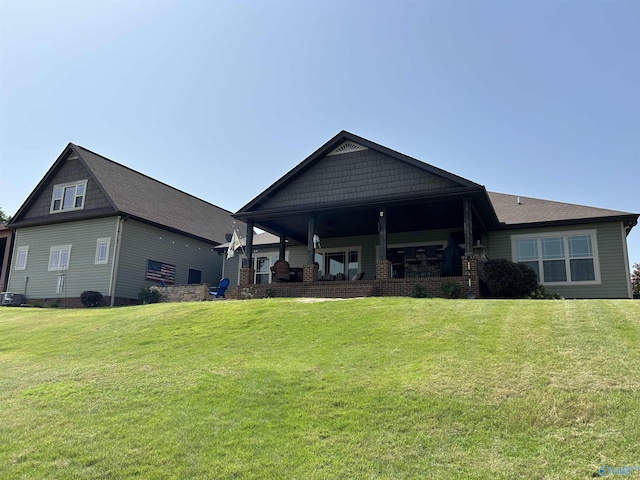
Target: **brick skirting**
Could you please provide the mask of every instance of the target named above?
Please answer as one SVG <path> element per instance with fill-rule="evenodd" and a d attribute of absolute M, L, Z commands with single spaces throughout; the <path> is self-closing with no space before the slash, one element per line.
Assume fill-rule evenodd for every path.
<path fill-rule="evenodd" d="M 268 284 L 249 284 L 241 285 L 229 293 L 228 297 L 240 299 L 274 297 L 350 298 L 368 296 L 411 296 L 416 285 L 421 286 L 428 297 L 443 297 L 442 287 L 444 283 L 452 282 L 461 286 L 460 298 L 480 298 L 477 259 L 473 257 L 464 257 L 463 262 L 463 275 L 452 277 L 430 277 L 391 279 L 378 278 L 374 280 L 344 281 L 331 281 L 276 283 Z M 383 276 L 387 267 L 386 262 L 378 262 L 377 268 Z"/>

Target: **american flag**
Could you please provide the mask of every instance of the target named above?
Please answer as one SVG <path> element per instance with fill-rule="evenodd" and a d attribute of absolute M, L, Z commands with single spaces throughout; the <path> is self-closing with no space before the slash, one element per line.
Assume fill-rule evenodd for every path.
<path fill-rule="evenodd" d="M 155 281 L 162 282 L 167 285 L 173 285 L 175 282 L 175 275 L 176 269 L 175 265 L 167 264 L 151 260 L 148 260 L 148 263 L 146 275 L 146 279 Z"/>

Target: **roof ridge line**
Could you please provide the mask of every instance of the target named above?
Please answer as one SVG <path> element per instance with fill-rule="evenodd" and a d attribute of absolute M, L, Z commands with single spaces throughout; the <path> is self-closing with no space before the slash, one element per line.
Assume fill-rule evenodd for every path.
<path fill-rule="evenodd" d="M 104 160 L 126 169 L 132 172 L 142 176 L 157 183 L 165 186 L 171 189 L 214 207 L 229 213 L 231 214 L 235 212 L 233 212 L 203 199 L 194 195 L 179 189 L 175 187 L 136 170 L 123 164 L 113 160 L 101 154 L 95 152 L 78 144 L 72 143 L 76 148 L 80 148 L 85 151 L 103 159 Z"/>

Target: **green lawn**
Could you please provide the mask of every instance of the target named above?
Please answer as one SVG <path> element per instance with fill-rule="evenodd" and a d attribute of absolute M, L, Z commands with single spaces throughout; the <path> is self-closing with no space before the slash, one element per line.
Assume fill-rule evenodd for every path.
<path fill-rule="evenodd" d="M 592 478 L 602 466 L 640 466 L 640 301 L 507 301 L 374 298 L 312 303 L 283 299 L 151 305 L 112 309 L 60 310 L 56 309 L 0 308 L 0 478 L 50 479 L 133 478 L 217 479 L 234 478 L 278 479 L 529 478 Z"/>

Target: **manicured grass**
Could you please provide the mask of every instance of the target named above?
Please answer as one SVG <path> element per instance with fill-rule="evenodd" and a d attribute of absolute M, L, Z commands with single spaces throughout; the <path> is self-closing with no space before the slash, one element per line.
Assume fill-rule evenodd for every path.
<path fill-rule="evenodd" d="M 617 467 L 640 465 L 640 301 L 483 301 L 374 298 L 312 303 L 282 299 L 151 305 L 125 308 L 72 310 L 0 308 L 0 478 L 48 478 L 177 478 L 335 479 L 358 478 L 591 478 L 602 465 Z"/>

